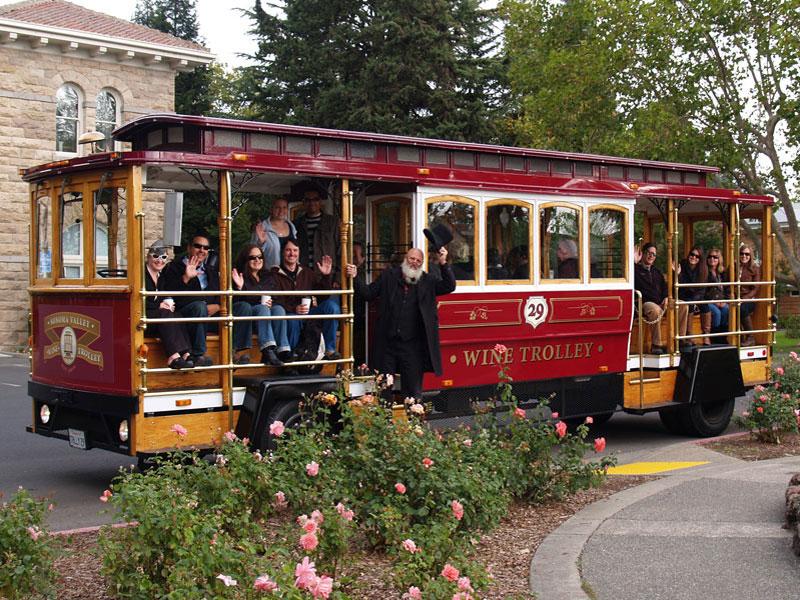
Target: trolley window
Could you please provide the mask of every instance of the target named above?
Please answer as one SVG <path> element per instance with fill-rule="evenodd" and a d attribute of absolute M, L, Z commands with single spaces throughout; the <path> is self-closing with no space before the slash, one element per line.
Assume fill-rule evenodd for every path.
<path fill-rule="evenodd" d="M 626 251 L 627 230 L 626 221 L 627 214 L 625 210 L 609 207 L 593 207 L 589 209 L 590 261 L 590 279 L 625 279 L 627 262 Z"/>
<path fill-rule="evenodd" d="M 52 228 L 53 224 L 52 219 L 51 198 L 49 192 L 38 197 L 36 201 L 36 229 L 37 235 L 36 278 L 52 278 Z"/>
<path fill-rule="evenodd" d="M 83 207 L 83 194 L 79 192 L 65 192 L 60 198 L 61 263 L 61 277 L 65 279 L 79 279 L 83 277 Z"/>
<path fill-rule="evenodd" d="M 451 229 L 453 236 L 453 240 L 448 246 L 449 257 L 456 280 L 468 284 L 477 284 L 476 243 L 476 237 L 475 233 L 477 201 L 458 196 L 441 196 L 428 200 L 427 215 L 427 226 L 432 227 L 440 223 Z M 428 257 L 433 258 L 433 249 L 428 247 Z"/>
<path fill-rule="evenodd" d="M 126 257 L 127 237 L 126 225 L 127 205 L 125 188 L 113 186 L 93 191 L 94 211 L 94 263 L 97 275 L 103 278 L 123 278 L 127 276 L 127 261 Z"/>
<path fill-rule="evenodd" d="M 545 280 L 581 280 L 580 211 L 578 207 L 567 205 L 545 205 L 540 208 L 539 215 L 540 222 L 541 278 Z"/>
<path fill-rule="evenodd" d="M 532 274 L 530 268 L 531 210 L 530 205 L 506 200 L 491 202 L 486 208 L 486 280 L 490 283 L 513 281 L 530 281 Z"/>

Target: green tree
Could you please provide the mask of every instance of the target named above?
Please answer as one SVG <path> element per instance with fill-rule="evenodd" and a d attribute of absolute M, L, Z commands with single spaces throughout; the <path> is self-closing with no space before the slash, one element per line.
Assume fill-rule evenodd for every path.
<path fill-rule="evenodd" d="M 645 158 L 717 164 L 722 170 L 721 182 L 757 194 L 773 194 L 787 212 L 788 230 L 775 232 L 788 263 L 788 277 L 800 285 L 800 237 L 792 199 L 796 196 L 800 140 L 800 39 L 795 35 L 800 21 L 800 0 L 507 0 L 500 5 L 508 23 L 506 37 L 511 87 L 520 112 L 511 126 L 519 142 L 546 145 L 564 150 L 615 153 Z"/>
<path fill-rule="evenodd" d="M 245 87 L 251 91 L 251 115 L 273 121 L 319 126 L 490 142 L 498 136 L 494 118 L 503 106 L 505 86 L 493 11 L 481 9 L 476 0 L 283 0 L 279 16 L 265 12 L 259 0 L 249 14 L 259 46 L 254 58 L 258 63 L 247 71 Z"/>
<path fill-rule="evenodd" d="M 133 19 L 136 23 L 170 34 L 181 39 L 203 44 L 199 34 L 196 12 L 196 0 L 138 0 Z M 178 73 L 175 79 L 175 111 L 180 114 L 199 115 L 210 115 L 215 107 L 216 99 L 213 94 L 214 86 L 214 77 L 219 75 L 212 66 L 205 65 L 196 68 L 190 72 Z"/>

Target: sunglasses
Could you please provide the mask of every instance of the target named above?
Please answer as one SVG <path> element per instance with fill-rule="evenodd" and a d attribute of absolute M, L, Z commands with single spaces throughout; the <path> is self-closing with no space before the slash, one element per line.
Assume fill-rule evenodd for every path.
<path fill-rule="evenodd" d="M 195 249 L 208 251 L 211 247 L 210 245 L 206 245 L 197 243 L 192 244 Z"/>
<path fill-rule="evenodd" d="M 155 259 L 159 259 L 163 261 L 167 260 L 168 256 L 167 254 L 151 253 L 151 257 Z"/>
<path fill-rule="evenodd" d="M 742 256 L 749 256 L 752 255 L 748 252 L 740 252 L 739 255 Z"/>
<path fill-rule="evenodd" d="M 719 256 L 715 255 L 709 255 L 708 258 L 710 260 L 719 260 L 720 258 Z"/>
<path fill-rule="evenodd" d="M 699 259 L 700 257 L 700 255 L 696 253 L 689 253 L 688 257 L 693 258 Z"/>
<path fill-rule="evenodd" d="M 263 261 L 263 256 L 257 255 L 259 256 L 253 255 L 252 255 L 248 257 L 248 260 L 252 262 L 259 261 Z"/>

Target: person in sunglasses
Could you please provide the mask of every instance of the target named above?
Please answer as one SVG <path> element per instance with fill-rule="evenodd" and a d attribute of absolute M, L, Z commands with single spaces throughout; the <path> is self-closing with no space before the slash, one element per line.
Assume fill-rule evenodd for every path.
<path fill-rule="evenodd" d="M 183 317 L 207 317 L 217 315 L 220 309 L 218 296 L 200 295 L 201 292 L 219 291 L 220 285 L 218 269 L 214 266 L 207 264 L 211 248 L 208 236 L 202 231 L 192 236 L 185 255 L 173 261 L 163 271 L 163 290 L 168 291 L 194 291 L 199 295 L 175 296 L 175 315 Z M 195 367 L 208 366 L 213 364 L 212 359 L 206 355 L 206 334 L 210 323 L 199 322 L 186 324 L 190 340 L 192 360 Z"/>
<path fill-rule="evenodd" d="M 713 285 L 706 288 L 705 295 L 706 300 L 720 301 L 706 304 L 709 310 L 710 318 L 701 316 L 701 321 L 704 333 L 714 333 L 726 331 L 728 327 L 729 305 L 721 300 L 727 299 L 727 289 L 721 285 Z M 708 274 L 707 282 L 711 284 L 717 284 L 722 282 L 724 269 L 721 252 L 718 248 L 713 248 L 708 252 L 707 259 Z"/>
<path fill-rule="evenodd" d="M 233 305 L 234 316 L 277 316 L 286 314 L 284 308 L 273 301 L 268 291 L 276 289 L 275 280 L 265 260 L 265 255 L 259 245 L 250 242 L 242 248 L 235 262 L 235 267 L 232 272 L 233 289 L 249 291 L 261 291 L 262 295 L 244 296 L 237 296 Z M 258 320 L 253 323 L 249 321 L 235 321 L 233 328 L 234 348 L 238 351 L 245 350 L 249 352 L 253 327 L 257 332 L 259 348 L 261 352 L 261 363 L 274 366 L 283 366 L 283 362 L 279 357 L 279 353 L 288 359 L 291 349 L 287 336 L 287 322 L 283 320 Z M 236 364 L 245 364 L 249 361 L 248 354 L 242 354 L 233 359 Z"/>
<path fill-rule="evenodd" d="M 696 246 L 691 249 L 686 258 L 680 261 L 678 269 L 678 283 L 683 284 L 701 284 L 707 282 L 708 272 L 703 256 L 703 250 Z M 704 305 L 697 305 L 681 304 L 678 310 L 678 334 L 682 336 L 687 334 L 690 312 L 701 312 L 701 322 L 703 318 L 702 314 L 707 314 L 710 320 L 710 314 Z M 703 300 L 705 292 L 704 288 L 699 287 L 695 288 L 679 288 L 679 299 L 687 302 Z M 690 350 L 693 346 L 692 340 L 681 340 L 680 345 L 681 350 Z M 708 338 L 702 338 L 700 343 L 706 346 L 709 342 Z"/>
<path fill-rule="evenodd" d="M 159 323 L 157 324 L 148 324 L 147 333 L 160 338 L 166 354 L 168 366 L 174 369 L 194 368 L 194 364 L 190 355 L 191 347 L 184 323 Z M 157 291 L 163 289 L 161 274 L 167 264 L 168 257 L 167 249 L 162 240 L 156 240 L 148 249 L 146 258 L 145 281 L 145 290 L 150 291 Z M 168 318 L 174 316 L 175 303 L 165 295 L 159 296 L 147 296 L 146 301 L 146 315 L 148 319 Z"/>
<path fill-rule="evenodd" d="M 755 264 L 751 247 L 743 243 L 739 250 L 739 280 L 742 282 L 754 282 L 761 281 L 761 275 L 759 266 Z M 752 320 L 752 316 L 756 306 L 756 302 L 742 302 L 740 309 L 740 313 L 743 330 L 750 331 L 754 329 Z M 758 286 L 751 285 L 740 287 L 740 297 L 744 300 L 751 300 L 757 296 L 759 290 Z M 742 337 L 742 345 L 747 346 L 751 346 L 755 344 L 755 339 L 752 334 L 748 334 Z"/>
<path fill-rule="evenodd" d="M 661 272 L 655 265 L 657 250 L 654 243 L 646 243 L 639 253 L 638 249 L 635 254 L 637 259 L 634 270 L 634 287 L 641 292 L 643 305 L 643 316 L 650 328 L 651 336 L 651 346 L 650 353 L 658 355 L 663 354 L 666 349 L 661 343 L 660 322 L 667 307 L 668 297 L 668 292 L 665 279 Z"/>

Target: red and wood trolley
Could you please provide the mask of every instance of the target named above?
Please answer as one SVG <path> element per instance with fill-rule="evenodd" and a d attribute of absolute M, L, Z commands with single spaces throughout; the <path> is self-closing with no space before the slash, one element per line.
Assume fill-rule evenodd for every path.
<path fill-rule="evenodd" d="M 768 378 L 773 338 L 774 262 L 771 224 L 772 198 L 712 186 L 713 167 L 170 114 L 142 116 L 114 132 L 116 147 L 129 148 L 40 165 L 23 172 L 31 193 L 31 382 L 33 433 L 63 439 L 80 448 L 98 447 L 143 458 L 175 446 L 174 424 L 187 428 L 184 446 L 209 447 L 231 428 L 263 447 L 269 443 L 268 424 L 274 420 L 293 421 L 302 395 L 334 386 L 337 367 L 352 365 L 353 355 L 369 357 L 371 312 L 354 310 L 350 282 L 339 272 L 341 312 L 338 344 L 343 360 L 318 364 L 314 375 L 288 376 L 272 366 L 233 364 L 231 347 L 232 303 L 238 293 L 230 289 L 231 231 L 239 204 L 251 194 L 288 196 L 308 182 L 328 192 L 327 210 L 339 218 L 342 257 L 351 257 L 354 240 L 366 248 L 365 276 L 371 280 L 412 246 L 428 250 L 422 229 L 442 222 L 454 233 L 448 254 L 458 281 L 456 292 L 440 298 L 439 313 L 443 376 L 426 375 L 424 384 L 432 418 L 470 413 L 471 402 L 492 393 L 500 365 L 508 367 L 518 397 L 527 405 L 549 396 L 551 408 L 566 418 L 659 411 L 667 428 L 693 435 L 715 435 L 728 426 L 735 397 Z M 174 193 L 206 194 L 217 208 L 222 309 L 216 320 L 219 333 L 207 338 L 214 366 L 176 372 L 168 368 L 158 340 L 147 336 L 143 262 L 146 247 L 180 217 Z M 678 333 L 679 284 L 672 268 L 698 240 L 717 242 L 725 259 L 730 320 L 728 329 L 711 336 L 725 342 L 680 353 L 683 340 L 699 341 L 699 321 L 691 318 L 689 331 Z M 648 354 L 650 329 L 641 319 L 633 279 L 635 246 L 643 240 L 657 243 L 672 303 L 659 325 L 668 350 L 662 355 Z M 752 319 L 755 345 L 742 345 L 737 247 L 746 239 L 759 257 L 762 275 Z"/>

